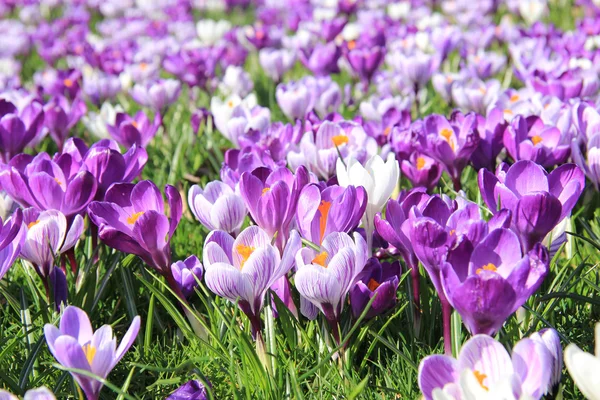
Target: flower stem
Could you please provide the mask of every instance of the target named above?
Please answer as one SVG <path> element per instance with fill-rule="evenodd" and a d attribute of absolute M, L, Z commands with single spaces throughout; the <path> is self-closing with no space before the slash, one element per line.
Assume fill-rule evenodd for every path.
<path fill-rule="evenodd" d="M 451 331 L 451 320 L 452 308 L 449 303 L 447 299 L 441 299 L 442 307 L 443 329 L 443 334 L 445 354 L 452 357 Z"/>
<path fill-rule="evenodd" d="M 420 276 L 418 264 L 410 267 L 411 269 L 411 280 L 413 292 L 414 312 L 414 329 L 417 337 L 420 331 L 421 317 L 420 287 Z"/>

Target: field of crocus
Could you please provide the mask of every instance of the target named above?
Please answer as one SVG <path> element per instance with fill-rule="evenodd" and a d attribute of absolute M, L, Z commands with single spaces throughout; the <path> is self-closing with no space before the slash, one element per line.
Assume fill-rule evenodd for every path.
<path fill-rule="evenodd" d="M 600 0 L 0 0 L 0 399 L 273 399 L 420 399 L 433 400 L 600 399 L 600 240 Z"/>

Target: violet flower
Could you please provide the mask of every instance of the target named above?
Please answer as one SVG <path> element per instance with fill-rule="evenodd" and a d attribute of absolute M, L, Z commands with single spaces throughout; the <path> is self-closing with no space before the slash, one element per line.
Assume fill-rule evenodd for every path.
<path fill-rule="evenodd" d="M 118 347 L 110 325 L 105 325 L 94 332 L 86 312 L 74 306 L 69 306 L 64 310 L 59 327 L 49 324 L 44 325 L 44 334 L 50 351 L 59 363 L 68 368 L 85 370 L 105 380 L 110 372 L 123 357 L 134 341 L 140 328 L 140 317 L 136 316 Z M 71 374 L 89 400 L 97 400 L 103 385 L 100 381 L 71 371 Z"/>
<path fill-rule="evenodd" d="M 199 260 L 194 254 L 182 261 L 177 261 L 171 265 L 171 271 L 174 280 L 178 285 L 181 291 L 186 298 L 188 298 L 194 293 L 194 289 L 198 286 L 197 280 L 201 280 L 203 276 L 204 272 L 203 266 Z"/>
<path fill-rule="evenodd" d="M 197 380 L 190 380 L 176 390 L 167 397 L 166 400 L 209 400 L 208 393 L 207 389 L 201 381 Z"/>
<path fill-rule="evenodd" d="M 150 108 L 158 114 L 163 115 L 171 104 L 177 101 L 181 90 L 181 84 L 178 80 L 172 79 L 164 79 L 160 80 L 136 84 L 130 91 L 132 98 L 139 104 Z"/>
<path fill-rule="evenodd" d="M 392 308 L 396 303 L 396 293 L 398 288 L 400 275 L 402 274 L 401 267 L 398 261 L 391 263 L 381 263 L 375 258 L 370 258 L 361 272 L 357 277 L 356 283 L 350 291 L 349 295 L 350 303 L 353 315 L 356 318 L 360 317 L 372 297 L 376 297 L 366 314 L 366 318 L 369 319 L 381 314 Z"/>
<path fill-rule="evenodd" d="M 0 153 L 1 161 L 7 163 L 17 154 L 22 152 L 37 136 L 43 127 L 44 115 L 43 107 L 40 103 L 33 101 L 19 112 L 15 105 L 5 100 L 0 99 Z"/>
<path fill-rule="evenodd" d="M 196 218 L 209 230 L 221 230 L 237 236 L 248 212 L 245 203 L 241 196 L 237 194 L 227 185 L 219 181 L 213 181 L 208 183 L 203 190 L 197 185 L 193 185 L 188 192 L 188 200 L 190 209 Z"/>
<path fill-rule="evenodd" d="M 22 224 L 23 218 L 23 214 L 20 209 L 16 209 L 11 217 L 2 222 L 0 218 L 0 280 L 6 274 L 17 258 L 20 254 L 25 238 L 25 230 Z"/>
<path fill-rule="evenodd" d="M 86 112 L 87 108 L 84 101 L 77 97 L 70 103 L 65 96 L 57 96 L 44 106 L 45 115 L 44 124 L 49 131 L 50 136 L 54 139 L 59 149 L 62 150 L 65 142 L 71 131 L 81 118 Z"/>
<path fill-rule="evenodd" d="M 111 125 L 107 126 L 110 135 L 121 145 L 128 148 L 133 146 L 134 144 L 145 148 L 153 139 L 162 123 L 162 119 L 160 114 L 156 114 L 152 123 L 143 111 L 139 111 L 133 118 L 124 113 L 117 113 L 116 118 L 115 125 Z"/>

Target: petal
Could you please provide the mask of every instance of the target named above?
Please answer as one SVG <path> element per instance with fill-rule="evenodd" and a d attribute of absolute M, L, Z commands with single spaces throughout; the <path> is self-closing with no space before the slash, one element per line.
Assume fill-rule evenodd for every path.
<path fill-rule="evenodd" d="M 133 320 L 128 330 L 121 340 L 121 341 L 115 353 L 115 357 L 114 361 L 113 366 L 117 364 L 121 360 L 124 355 L 129 349 L 133 343 L 138 334 L 140 328 L 141 320 L 139 316 L 136 316 Z"/>
<path fill-rule="evenodd" d="M 458 359 L 458 370 L 461 371 L 468 369 L 472 371 L 477 371 L 486 376 L 486 380 L 482 383 L 489 387 L 501 380 L 504 376 L 513 374 L 513 366 L 511 358 L 505 348 L 497 341 L 486 335 L 475 335 L 464 344 L 460 352 Z"/>
<path fill-rule="evenodd" d="M 540 398 L 551 389 L 551 380 L 553 369 L 553 359 L 551 354 L 547 348 L 541 343 L 528 338 L 518 341 L 512 351 L 513 364 L 516 372 L 521 379 L 523 392 L 528 394 L 533 398 Z"/>
<path fill-rule="evenodd" d="M 584 352 L 574 344 L 569 344 L 565 350 L 565 364 L 569 373 L 576 385 L 584 396 L 591 400 L 596 400 L 600 399 L 599 395 L 600 391 L 600 381 L 597 377 L 597 373 L 600 369 L 600 358 L 595 357 L 591 354 Z"/>
<path fill-rule="evenodd" d="M 82 345 L 83 345 L 91 341 L 93 334 L 93 330 L 88 316 L 85 311 L 74 306 L 68 306 L 63 313 L 60 322 L 60 330 L 63 335 L 68 335 L 74 337 Z"/>
<path fill-rule="evenodd" d="M 426 400 L 431 400 L 433 390 L 437 388 L 443 389 L 446 384 L 457 382 L 459 377 L 458 365 L 458 361 L 454 358 L 443 355 L 432 355 L 424 358 L 419 365 L 418 376 L 418 381 L 419 387 Z"/>
<path fill-rule="evenodd" d="M 548 192 L 549 190 L 548 180 L 544 169 L 533 161 L 523 160 L 524 161 L 519 161 L 509 168 L 504 183 L 509 189 L 521 196 L 535 192 Z"/>

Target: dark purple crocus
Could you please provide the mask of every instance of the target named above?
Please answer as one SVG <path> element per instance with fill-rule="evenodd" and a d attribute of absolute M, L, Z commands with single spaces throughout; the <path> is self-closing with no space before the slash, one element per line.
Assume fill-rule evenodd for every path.
<path fill-rule="evenodd" d="M 194 289 L 198 286 L 198 281 L 202 279 L 204 271 L 201 263 L 195 255 L 192 255 L 182 261 L 177 261 L 171 265 L 171 272 L 175 281 L 186 298 L 188 298 L 194 293 Z"/>
<path fill-rule="evenodd" d="M 402 161 L 400 165 L 402 173 L 412 183 L 413 187 L 424 187 L 430 190 L 436 186 L 443 172 L 443 168 L 440 163 L 425 154 L 415 151 L 410 156 L 408 159 Z"/>
<path fill-rule="evenodd" d="M 99 238 L 109 246 L 123 252 L 137 255 L 141 258 L 150 266 L 158 270 L 168 281 L 173 290 L 178 291 L 178 286 L 173 280 L 170 267 L 171 261 L 170 241 L 179 223 L 182 213 L 182 199 L 177 189 L 167 184 L 165 190 L 169 207 L 170 217 L 166 217 L 163 197 L 157 186 L 148 179 L 135 184 L 125 183 L 119 183 L 112 185 L 106 193 L 105 200 L 101 202 L 95 201 L 91 203 L 88 209 L 89 218 L 99 227 Z M 183 298 L 183 293 L 177 293 Z"/>
<path fill-rule="evenodd" d="M 98 185 L 95 200 L 103 200 L 107 189 L 114 183 L 129 183 L 139 176 L 149 158 L 145 149 L 134 144 L 128 151 L 122 154 L 118 145 L 114 140 L 104 139 L 93 144 L 90 148 L 79 138 L 72 138 L 67 140 L 62 153 L 54 157 L 54 161 L 65 168 L 70 165 L 71 170 L 77 171 L 82 168 L 88 171 L 96 178 Z"/>
<path fill-rule="evenodd" d="M 107 128 L 112 137 L 120 144 L 125 147 L 130 147 L 135 144 L 145 148 L 153 139 L 162 123 L 161 114 L 156 114 L 152 123 L 143 111 L 139 111 L 133 118 L 124 113 L 118 113 L 115 121 L 115 125 L 108 125 Z"/>
<path fill-rule="evenodd" d="M 375 258 L 370 258 L 363 269 L 356 278 L 356 283 L 350 291 L 349 295 L 352 312 L 355 318 L 358 318 L 363 312 L 372 297 L 376 297 L 366 315 L 367 320 L 374 317 L 392 308 L 396 303 L 396 293 L 399 283 L 399 277 L 402 273 L 400 263 L 397 261 L 393 263 L 381 263 Z"/>
<path fill-rule="evenodd" d="M 469 161 L 470 157 L 477 148 L 480 139 L 477 129 L 477 118 L 476 114 L 472 113 L 465 115 L 458 113 L 454 113 L 450 121 L 444 117 L 439 115 L 432 115 L 427 117 L 424 121 L 424 126 L 426 134 L 424 147 L 429 153 L 433 157 L 442 163 L 453 180 L 455 190 L 460 190 L 461 186 L 460 178 L 463 170 Z"/>
<path fill-rule="evenodd" d="M 471 154 L 471 161 L 476 169 L 487 168 L 493 171 L 496 167 L 496 160 L 504 146 L 503 143 L 503 136 L 508 124 L 505 122 L 503 109 L 495 108 L 488 112 L 487 117 L 477 116 L 477 128 L 480 138 L 477 149 Z"/>
<path fill-rule="evenodd" d="M 34 157 L 26 154 L 20 154 L 14 157 L 0 172 L 0 183 L 4 190 L 16 201 L 24 207 L 32 207 L 38 210 L 59 210 L 69 218 L 76 214 L 81 213 L 93 199 L 96 194 L 98 184 L 92 173 L 84 169 L 72 170 L 70 164 L 62 165 L 50 159 L 48 153 L 41 153 Z"/>
<path fill-rule="evenodd" d="M 44 106 L 45 115 L 44 124 L 53 140 L 55 141 L 59 149 L 62 150 L 64 144 L 72 129 L 86 112 L 87 108 L 84 101 L 80 98 L 75 98 L 71 103 L 65 96 L 56 96 Z"/>
<path fill-rule="evenodd" d="M 319 43 L 313 48 L 308 50 L 302 49 L 299 52 L 299 57 L 301 61 L 311 72 L 317 76 L 324 76 L 339 72 L 338 61 L 341 55 L 341 49 L 333 42 L 325 44 Z"/>
<path fill-rule="evenodd" d="M 570 143 L 563 140 L 560 130 L 553 126 L 545 125 L 542 119 L 536 116 L 524 117 L 520 116 L 516 116 L 504 132 L 503 139 L 504 144 L 509 154 L 515 161 L 526 160 L 530 160 L 546 168 L 561 164 L 565 162 L 569 156 L 571 150 Z"/>
<path fill-rule="evenodd" d="M 335 185 L 324 188 L 317 184 L 309 184 L 303 188 L 299 196 L 296 214 L 296 224 L 302 237 L 316 244 L 320 245 L 325 237 L 332 232 L 342 232 L 349 233 L 358 226 L 367 206 L 367 193 L 363 187 L 349 186 L 345 188 Z"/>
<path fill-rule="evenodd" d="M 42 105 L 36 101 L 32 102 L 20 111 L 17 108 L 14 104 L 6 100 L 0 99 L 0 155 L 1 161 L 8 163 L 15 155 L 20 153 L 36 138 L 43 126 L 44 118 L 44 113 Z"/>
<path fill-rule="evenodd" d="M 198 380 L 191 380 L 181 386 L 167 397 L 166 400 L 209 400 L 208 393 L 206 388 L 202 382 Z"/>
<path fill-rule="evenodd" d="M 385 49 L 379 46 L 375 46 L 370 48 L 355 48 L 348 51 L 345 55 L 352 69 L 358 74 L 359 78 L 365 82 L 370 82 L 374 74 L 382 63 L 385 55 Z"/>
<path fill-rule="evenodd" d="M 441 280 L 446 298 L 461 316 L 463 321 L 471 334 L 486 334 L 494 337 L 508 317 L 524 304 L 527 300 L 540 286 L 548 272 L 549 264 L 548 250 L 540 244 L 536 244 L 524 257 L 520 250 L 519 237 L 509 229 L 497 229 L 492 232 L 472 250 L 471 255 L 466 248 L 463 257 L 441 262 Z"/>
<path fill-rule="evenodd" d="M 296 210 L 301 189 L 309 183 L 309 175 L 307 169 L 301 165 L 294 174 L 284 166 L 272 171 L 266 168 L 258 168 L 251 173 L 246 172 L 242 175 L 239 186 L 240 193 L 254 221 L 268 234 L 272 236 L 277 235 L 276 243 L 281 251 L 285 245 Z"/>
<path fill-rule="evenodd" d="M 550 95 L 558 97 L 561 100 L 566 100 L 580 96 L 583 87 L 584 81 L 583 77 L 576 70 L 568 70 L 561 73 L 560 74 L 551 72 L 549 73 L 539 70 L 534 70 L 531 79 L 531 84 L 535 90 L 545 95 Z"/>
<path fill-rule="evenodd" d="M 499 167 L 495 175 L 484 169 L 480 170 L 478 176 L 479 187 L 484 201 L 492 213 L 497 214 L 501 208 L 511 210 L 513 217 L 512 228 L 519 237 L 524 251 L 528 251 L 533 248 L 534 244 L 541 242 L 548 233 L 561 221 L 571 213 L 585 187 L 585 176 L 581 169 L 574 164 L 564 164 L 548 174 L 542 167 L 532 161 L 524 160 L 516 163 L 507 169 L 505 165 Z"/>
<path fill-rule="evenodd" d="M 230 149 L 225 152 L 224 159 L 220 173 L 221 180 L 235 190 L 243 173 L 247 172 L 251 172 L 260 167 L 268 168 L 273 170 L 285 166 L 285 160 L 278 161 L 274 161 L 269 153 L 253 147 L 248 146 L 241 149 Z"/>

